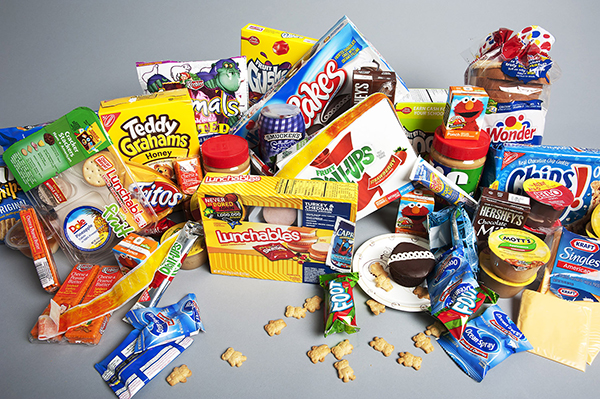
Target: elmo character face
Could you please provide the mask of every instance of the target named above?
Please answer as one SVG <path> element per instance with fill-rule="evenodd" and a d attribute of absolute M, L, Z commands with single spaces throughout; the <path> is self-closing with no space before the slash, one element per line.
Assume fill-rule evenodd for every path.
<path fill-rule="evenodd" d="M 425 231 L 426 229 L 424 223 L 429 212 L 428 208 L 418 203 L 411 203 L 403 208 L 401 213 L 403 217 L 410 219 L 412 222 L 412 229 L 415 231 Z"/>
<path fill-rule="evenodd" d="M 484 105 L 478 98 L 474 97 L 464 97 L 459 103 L 455 105 L 454 112 L 457 116 L 458 115 L 465 119 L 466 125 L 464 130 L 479 130 L 476 120 L 482 113 L 484 110 Z"/>

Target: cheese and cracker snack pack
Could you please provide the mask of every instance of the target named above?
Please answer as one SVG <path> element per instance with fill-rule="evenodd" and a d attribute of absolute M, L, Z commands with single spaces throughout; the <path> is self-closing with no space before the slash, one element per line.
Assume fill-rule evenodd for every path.
<path fill-rule="evenodd" d="M 172 90 L 141 96 L 126 97 L 101 102 L 98 114 L 105 130 L 118 150 L 123 160 L 141 164 L 152 168 L 175 182 L 175 177 L 172 161 L 178 158 L 198 155 L 200 146 L 190 97 L 186 89 Z"/>
<path fill-rule="evenodd" d="M 145 94 L 187 88 L 190 96 L 200 143 L 215 135 L 228 133 L 231 125 L 235 124 L 242 114 L 248 107 L 248 84 L 246 62 L 246 58 L 238 56 L 219 60 L 182 62 L 174 61 L 142 62 L 135 63 L 140 84 Z"/>
<path fill-rule="evenodd" d="M 109 255 L 114 244 L 131 232 L 138 231 L 157 222 L 156 215 L 148 205 L 128 168 L 124 163 L 103 128 L 98 116 L 88 108 L 81 107 L 76 109 L 9 147 L 3 155 L 4 160 L 19 184 L 37 210 L 60 239 L 60 245 L 72 263 L 95 263 Z"/>
<path fill-rule="evenodd" d="M 197 192 L 203 223 L 211 273 L 236 276 L 296 282 L 318 283 L 319 275 L 333 273 L 332 269 L 326 264 L 329 251 L 335 244 L 335 226 L 340 218 L 352 222 L 356 221 L 357 185 L 348 183 L 290 179 L 268 176 L 230 175 L 207 173 Z M 343 266 L 337 270 L 349 271 Z"/>
<path fill-rule="evenodd" d="M 267 105 L 285 103 L 296 105 L 302 111 L 307 134 L 314 133 L 328 124 L 352 106 L 352 74 L 354 70 L 365 67 L 394 72 L 391 67 L 347 17 L 343 17 L 290 69 L 283 79 L 279 80 L 264 96 L 259 102 L 249 109 L 236 125 L 232 127 L 232 132 L 247 139 L 251 148 L 258 144 L 257 121 L 261 109 Z M 396 100 L 406 95 L 408 90 L 400 77 L 396 73 Z"/>
<path fill-rule="evenodd" d="M 282 78 L 303 55 L 310 50 L 317 40 L 303 36 L 250 23 L 241 29 L 241 55 L 246 57 L 248 72 L 249 105 L 254 105 L 278 80 Z"/>

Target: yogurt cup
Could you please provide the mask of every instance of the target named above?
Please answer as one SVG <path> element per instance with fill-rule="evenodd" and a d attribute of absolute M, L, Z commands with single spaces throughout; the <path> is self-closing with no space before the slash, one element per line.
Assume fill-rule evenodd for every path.
<path fill-rule="evenodd" d="M 505 280 L 497 276 L 480 262 L 480 271 L 481 269 L 479 280 L 488 288 L 489 288 L 498 294 L 500 298 L 510 298 L 520 293 L 525 287 L 534 282 L 536 278 L 535 274 L 527 281 L 520 283 L 516 283 Z"/>
<path fill-rule="evenodd" d="M 550 250 L 546 244 L 541 239 L 527 231 L 507 228 L 494 231 L 490 235 L 488 239 L 488 244 L 490 251 L 489 263 L 485 266 L 498 277 L 512 283 L 524 283 L 536 276 L 538 270 L 548 262 L 550 258 Z"/>
<path fill-rule="evenodd" d="M 26 257 L 32 258 L 31 249 L 21 221 L 20 219 L 14 226 L 10 228 L 5 237 L 5 244 L 12 249 L 21 251 Z M 59 247 L 59 243 L 56 234 L 52 232 L 44 225 L 44 231 L 48 244 L 49 249 L 54 255 Z"/>

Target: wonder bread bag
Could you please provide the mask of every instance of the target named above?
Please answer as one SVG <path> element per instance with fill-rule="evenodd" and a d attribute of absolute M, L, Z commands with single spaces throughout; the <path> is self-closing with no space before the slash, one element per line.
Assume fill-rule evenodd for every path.
<path fill-rule="evenodd" d="M 157 221 L 156 215 L 142 198 L 140 189 L 105 132 L 97 115 L 89 108 L 81 107 L 74 110 L 9 147 L 3 155 L 3 159 L 21 187 L 37 210 L 60 238 L 60 245 L 72 264 L 81 263 L 94 263 L 112 255 L 111 248 L 131 232 L 139 231 Z"/>

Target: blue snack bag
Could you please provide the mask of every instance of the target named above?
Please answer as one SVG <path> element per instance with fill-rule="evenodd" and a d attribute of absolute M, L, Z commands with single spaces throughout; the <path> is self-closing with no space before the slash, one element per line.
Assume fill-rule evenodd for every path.
<path fill-rule="evenodd" d="M 102 361 L 94 365 L 95 369 L 99 372 L 103 379 L 119 398 L 130 398 L 148 383 L 173 360 L 193 343 L 193 338 L 185 337 L 175 341 L 159 345 L 140 354 L 134 353 L 135 342 L 141 333 L 138 329 L 132 331 L 118 347 Z"/>
<path fill-rule="evenodd" d="M 187 295 L 177 303 L 163 308 L 154 307 L 146 308 L 142 308 L 131 310 L 127 313 L 126 317 L 136 329 L 140 330 L 140 334 L 135 344 L 135 353 L 145 351 L 158 345 L 173 341 L 183 337 L 192 336 L 197 334 L 201 331 L 205 331 L 200 316 L 195 294 L 192 293 Z"/>
<path fill-rule="evenodd" d="M 437 341 L 446 352 L 459 366 L 466 373 L 477 382 L 481 382 L 489 370 L 498 365 L 512 354 L 533 349 L 527 339 L 514 323 L 498 305 L 491 305 L 484 313 L 468 322 L 466 327 L 460 339 L 455 338 L 452 334 L 446 334 Z"/>

